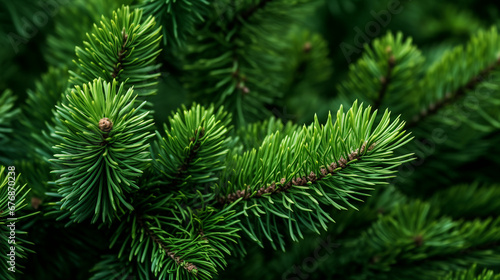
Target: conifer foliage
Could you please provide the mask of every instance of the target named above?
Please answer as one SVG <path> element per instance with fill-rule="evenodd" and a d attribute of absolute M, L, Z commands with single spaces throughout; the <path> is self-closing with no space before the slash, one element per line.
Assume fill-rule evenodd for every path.
<path fill-rule="evenodd" d="M 412 39 L 403 32 L 387 32 L 359 47 L 360 57 L 343 71 L 331 68 L 337 57 L 334 40 L 322 29 L 360 3 L 358 10 L 375 9 L 369 1 L 269 0 L 188 0 L 84 1 L 23 4 L 1 0 L 0 43 L 7 44 L 17 37 L 13 55 L 1 50 L 0 59 L 7 75 L 0 78 L 0 279 L 318 279 L 406 279 L 487 280 L 500 279 L 500 239 L 498 158 L 500 137 L 499 34 L 496 27 L 477 28 L 462 45 L 419 48 L 423 38 Z M 18 57 L 42 63 L 22 77 Z M 27 26 L 31 12 L 36 32 L 20 41 Z M 339 244 L 318 255 L 326 240 Z M 40 10 L 48 19 L 42 25 Z M 313 268 L 306 265 L 314 254 Z"/>

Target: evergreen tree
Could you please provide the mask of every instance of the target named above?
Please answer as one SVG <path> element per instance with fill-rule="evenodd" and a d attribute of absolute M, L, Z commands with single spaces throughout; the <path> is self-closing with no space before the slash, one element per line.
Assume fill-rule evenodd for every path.
<path fill-rule="evenodd" d="M 0 0 L 0 65 L 0 187 L 1 279 L 412 279 L 481 280 L 500 279 L 500 183 L 499 170 L 500 112 L 500 34 L 496 27 L 500 16 L 492 1 L 479 4 L 470 0 L 433 2 L 429 1 L 215 0 L 14 1 Z"/>

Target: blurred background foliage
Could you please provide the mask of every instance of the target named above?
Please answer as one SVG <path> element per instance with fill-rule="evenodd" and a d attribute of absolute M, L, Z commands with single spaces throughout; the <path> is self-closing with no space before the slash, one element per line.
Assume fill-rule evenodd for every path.
<path fill-rule="evenodd" d="M 336 223 L 320 236 L 311 235 L 299 244 L 289 244 L 285 253 L 253 247 L 244 261 L 232 260 L 220 279 L 373 279 L 433 279 L 437 275 L 446 279 L 470 279 L 482 273 L 485 279 L 494 272 L 482 271 L 484 267 L 499 271 L 500 250 L 498 239 L 471 255 L 463 251 L 464 245 L 484 237 L 484 232 L 466 230 L 474 223 L 482 223 L 480 227 L 498 235 L 500 206 L 498 149 L 499 131 L 478 135 L 471 130 L 459 130 L 455 139 L 463 139 L 461 158 L 450 156 L 458 151 L 444 146 L 432 151 L 421 170 L 375 192 L 359 210 L 340 213 Z M 263 69 L 257 75 L 273 79 L 255 106 L 263 106 L 239 125 L 274 117 L 299 124 L 311 123 L 315 112 L 321 120 L 345 101 L 341 84 L 349 78 L 349 69 L 364 53 L 361 43 L 369 44 L 389 31 L 402 33 L 405 40 L 409 37 L 425 59 L 420 62 L 426 67 L 437 61 L 453 47 L 466 43 L 473 34 L 500 24 L 500 7 L 497 1 L 451 0 L 442 1 L 422 0 L 393 1 L 349 0 L 297 1 L 312 2 L 293 10 L 293 18 L 277 27 L 281 21 L 280 13 L 276 11 L 275 18 L 257 18 L 253 24 L 260 24 L 257 32 L 241 24 L 242 37 L 230 42 L 241 47 L 248 47 L 249 61 L 240 67 Z M 75 46 L 81 45 L 93 24 L 123 4 L 144 8 L 145 13 L 157 16 L 165 32 L 160 59 L 158 94 L 148 100 L 154 104 L 156 124 L 167 122 L 170 112 L 193 100 L 204 103 L 216 102 L 211 92 L 203 91 L 218 82 L 217 78 L 204 80 L 203 62 L 198 55 L 205 51 L 198 43 L 214 44 L 220 35 L 238 25 L 238 10 L 244 1 L 196 1 L 198 14 L 186 14 L 182 7 L 175 11 L 187 19 L 178 25 L 169 13 L 168 2 L 129 0 L 101 1 L 97 0 L 53 1 L 22 0 L 18 1 L 0 0 L 0 93 L 6 92 L 0 107 L 10 108 L 12 103 L 19 107 L 35 108 L 37 104 L 27 104 L 28 96 L 44 92 L 43 82 L 64 88 L 68 77 L 60 69 L 75 70 Z M 56 223 L 47 224 L 41 216 L 24 227 L 35 227 L 30 234 L 39 251 L 47 251 L 48 240 L 62 248 L 53 260 L 34 257 L 33 262 L 27 265 L 25 279 L 51 279 L 52 275 L 46 268 L 59 269 L 59 275 L 67 276 L 78 270 L 81 274 L 78 279 L 88 279 L 89 275 L 84 272 L 92 267 L 92 260 L 100 250 L 106 251 L 107 245 L 96 241 L 97 230 L 83 231 L 75 224 L 60 237 L 53 239 L 63 225 Z M 43 197 L 49 179 L 42 165 L 38 166 L 36 158 L 18 163 L 39 173 L 39 179 L 27 177 L 34 197 Z M 398 11 L 367 36 L 365 28 L 392 5 Z M 403 242 L 400 236 L 411 233 L 413 242 L 394 249 L 378 237 L 380 233 L 396 236 L 394 242 Z M 434 248 L 420 251 L 419 233 L 427 233 Z M 468 272 L 447 275 L 444 271 L 468 267 L 471 259 L 479 265 Z M 13 113 L 2 119 L 0 126 L 14 121 L 14 127 L 24 122 Z M 405 220 L 431 221 L 417 229 L 405 226 Z M 17 153 L 0 147 L 0 159 L 6 153 Z M 39 114 L 51 115 L 50 108 L 41 108 Z M 46 91 L 56 101 L 58 92 Z M 224 104 L 229 108 L 236 103 L 224 100 Z M 60 243 L 63 238 L 81 241 Z M 266 44 L 273 47 L 262 49 L 257 48 Z M 56 85 L 57 76 L 64 85 Z M 21 137 L 38 137 L 21 133 Z M 417 138 L 426 134 L 416 131 Z M 4 131 L 15 135 L 15 130 Z M 319 250 L 321 258 L 314 256 Z M 174 30 L 183 36 L 173 35 Z"/>

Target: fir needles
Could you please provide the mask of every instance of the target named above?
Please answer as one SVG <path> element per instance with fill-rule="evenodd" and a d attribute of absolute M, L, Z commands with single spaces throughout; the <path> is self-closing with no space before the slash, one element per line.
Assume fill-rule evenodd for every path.
<path fill-rule="evenodd" d="M 123 83 L 119 84 L 115 81 L 109 84 L 101 79 L 97 79 L 90 83 L 75 87 L 66 97 L 67 101 L 57 108 L 57 117 L 59 121 L 56 126 L 56 134 L 61 136 L 62 142 L 55 146 L 57 152 L 53 161 L 57 167 L 54 171 L 60 177 L 56 182 L 60 187 L 59 192 L 63 197 L 61 201 L 61 209 L 68 209 L 72 219 L 76 221 L 82 221 L 90 217 L 94 223 L 99 219 L 103 222 L 110 222 L 117 214 L 133 208 L 126 195 L 139 187 L 136 181 L 150 161 L 148 138 L 152 137 L 150 130 L 153 124 L 148 112 L 142 112 L 140 109 L 146 102 L 137 105 L 135 101 L 136 96 L 131 88 L 125 92 Z"/>

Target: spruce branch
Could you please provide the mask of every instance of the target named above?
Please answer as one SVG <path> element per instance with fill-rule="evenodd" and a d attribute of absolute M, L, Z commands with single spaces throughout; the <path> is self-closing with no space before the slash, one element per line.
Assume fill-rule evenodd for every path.
<path fill-rule="evenodd" d="M 223 15 L 215 12 L 212 20 L 198 30 L 196 34 L 198 39 L 189 49 L 187 56 L 188 61 L 184 67 L 186 74 L 184 82 L 192 94 L 194 99 L 200 102 L 214 103 L 218 106 L 223 105 L 233 114 L 236 122 L 243 125 L 252 120 L 261 120 L 263 116 L 268 117 L 269 113 L 264 107 L 282 97 L 288 75 L 281 65 L 287 64 L 286 60 L 274 55 L 290 48 L 286 41 L 286 34 L 280 29 L 281 39 L 269 35 L 287 23 L 291 24 L 300 14 L 294 12 L 311 3 L 307 1 L 289 2 L 260 1 L 256 3 L 239 3 L 230 11 L 223 11 Z M 283 9 L 282 4 L 286 4 L 287 9 Z"/>
<path fill-rule="evenodd" d="M 209 2 L 205 0 L 190 1 L 188 0 L 141 0 L 137 7 L 141 8 L 146 16 L 154 16 L 158 22 L 162 25 L 163 31 L 163 45 L 167 46 L 168 42 L 168 51 L 177 50 L 178 48 L 185 47 L 188 36 L 193 33 L 196 25 L 205 21 L 205 18 L 208 12 Z"/>
<path fill-rule="evenodd" d="M 463 85 L 461 86 L 453 92 L 448 92 L 440 99 L 430 104 L 427 108 L 423 108 L 420 112 L 411 118 L 411 121 L 408 123 L 407 128 L 411 128 L 416 126 L 419 122 L 428 117 L 430 117 L 438 113 L 444 107 L 455 102 L 466 95 L 469 92 L 474 90 L 480 83 L 484 82 L 488 75 L 492 73 L 500 64 L 500 57 L 498 57 L 495 62 L 492 63 L 488 66 L 480 71 L 480 73 L 474 76 Z"/>
<path fill-rule="evenodd" d="M 487 94 L 474 94 L 473 98 L 482 105 L 473 116 L 464 117 L 461 113 L 448 109 L 450 104 L 461 104 L 469 94 L 473 94 L 476 89 L 484 86 L 486 87 L 497 81 L 489 79 L 491 74 L 500 68 L 500 38 L 497 29 L 494 27 L 486 31 L 482 30 L 473 35 L 465 46 L 458 46 L 446 53 L 427 70 L 418 87 L 417 101 L 418 107 L 414 109 L 409 127 L 414 128 L 424 123 L 439 112 L 443 112 L 439 120 L 448 124 L 463 121 L 480 130 L 484 130 L 485 123 L 494 127 L 498 126 L 496 108 L 492 108 L 490 104 L 494 104 L 499 98 L 493 91 Z"/>
<path fill-rule="evenodd" d="M 325 228 L 328 221 L 333 221 L 326 209 L 332 208 L 347 210 L 346 206 L 356 208 L 349 200 L 360 200 L 356 196 L 362 195 L 372 186 L 380 184 L 394 172 L 393 168 L 409 160 L 409 155 L 399 156 L 392 156 L 393 150 L 409 142 L 409 136 L 402 131 L 403 123 L 397 119 L 391 123 L 388 111 L 384 113 L 378 125 L 375 124 L 376 112 L 371 115 L 371 106 L 365 109 L 355 102 L 350 110 L 345 114 L 341 108 L 337 113 L 337 119 L 335 123 L 330 116 L 325 125 L 320 125 L 316 118 L 313 124 L 282 138 L 277 132 L 266 137 L 258 150 L 253 149 L 240 155 L 234 155 L 228 158 L 228 170 L 216 186 L 220 206 L 235 205 L 242 213 L 241 227 L 248 237 L 262 246 L 263 240 L 268 240 L 275 249 L 278 245 L 283 249 L 283 237 L 286 232 L 294 241 L 303 236 L 302 229 L 310 229 L 319 233 L 319 228 Z M 262 225 L 255 229 L 255 224 Z"/>
<path fill-rule="evenodd" d="M 154 136 L 148 132 L 154 122 L 148 117 L 148 112 L 139 112 L 145 102 L 136 107 L 135 100 L 137 95 L 133 96 L 133 89 L 125 91 L 123 82 L 118 86 L 117 82 L 108 83 L 96 78 L 92 83 L 84 84 L 83 88 L 77 85 L 66 97 L 66 101 L 57 108 L 56 118 L 60 121 L 56 123 L 55 133 L 60 136 L 61 143 L 55 146 L 56 153 L 53 160 L 54 166 L 53 173 L 58 174 L 56 183 L 59 187 L 58 193 L 63 197 L 58 204 L 62 211 L 68 209 L 72 220 L 79 222 L 92 216 L 92 222 L 96 222 L 99 218 L 104 222 L 111 222 L 113 218 L 124 212 L 123 208 L 134 209 L 127 199 L 126 195 L 139 188 L 135 181 L 141 176 L 149 161 L 148 145 L 148 139 Z"/>
<path fill-rule="evenodd" d="M 154 243 L 161 247 L 161 248 L 167 256 L 171 258 L 176 264 L 182 267 L 190 273 L 191 273 L 196 276 L 197 274 L 198 269 L 196 265 L 192 264 L 193 263 L 186 262 L 179 256 L 176 253 L 169 249 L 167 247 L 147 226 L 145 226 L 141 218 L 137 218 L 137 220 L 139 224 L 144 230 Z"/>
<path fill-rule="evenodd" d="M 22 108 L 22 113 L 20 121 L 23 128 L 16 139 L 26 147 L 26 155 L 32 160 L 40 164 L 48 164 L 49 160 L 53 156 L 54 152 L 51 148 L 60 141 L 57 136 L 53 134 L 56 121 L 54 115 L 55 106 L 60 103 L 63 97 L 63 93 L 67 91 L 69 74 L 67 68 L 57 68 L 49 67 L 48 71 L 42 75 L 40 79 L 35 82 L 35 88 L 27 90 L 27 97 L 25 105 Z M 47 182 L 37 182 L 36 184 L 45 183 Z"/>
<path fill-rule="evenodd" d="M 216 274 L 218 269 L 222 269 L 226 266 L 225 255 L 231 254 L 229 244 L 234 243 L 239 229 L 235 226 L 238 221 L 235 217 L 235 211 L 229 208 L 222 210 L 210 207 L 193 209 L 187 205 L 191 198 L 176 193 L 164 194 L 156 194 L 150 193 L 146 195 L 135 193 L 133 201 L 134 211 L 125 217 L 123 222 L 118 225 L 110 241 L 111 247 L 120 244 L 118 258 L 127 255 L 129 260 L 136 259 L 138 263 L 143 263 L 147 260 L 151 260 L 150 271 L 159 279 L 165 279 L 173 277 L 184 279 L 210 279 Z"/>
<path fill-rule="evenodd" d="M 124 258 L 119 258 L 113 254 L 101 255 L 101 260 L 94 265 L 90 271 L 93 275 L 88 279 L 91 280 L 126 279 L 147 279 L 152 276 L 149 270 L 150 265 L 147 261 L 143 264 L 133 261 L 129 261 Z"/>
<path fill-rule="evenodd" d="M 155 72 L 158 66 L 155 61 L 160 52 L 159 46 L 161 38 L 161 28 L 155 28 L 155 19 L 151 16 L 143 20 L 142 11 L 138 9 L 131 11 L 128 5 L 114 11 L 111 19 L 103 16 L 99 26 L 95 24 L 91 33 L 87 35 L 87 41 L 84 41 L 84 48 L 76 47 L 76 53 L 78 58 L 76 62 L 78 71 L 70 71 L 71 76 L 70 83 L 80 85 L 99 77 L 109 82 L 116 80 L 124 83 L 129 87 L 133 84 L 136 91 L 141 97 L 151 95 L 156 92 L 152 87 L 156 85 L 156 80 L 160 74 Z"/>
<path fill-rule="evenodd" d="M 237 26 L 239 21 L 243 22 L 244 23 L 248 21 L 256 12 L 262 9 L 264 9 L 267 4 L 273 1 L 274 0 L 260 0 L 258 3 L 245 10 L 234 17 L 232 21 L 228 24 L 228 30 L 232 30 L 235 26 Z"/>
<path fill-rule="evenodd" d="M 279 131 L 281 136 L 290 136 L 294 132 L 298 130 L 299 126 L 290 121 L 283 123 L 281 119 L 279 119 L 273 116 L 265 120 L 260 122 L 256 122 L 239 128 L 236 132 L 239 142 L 242 146 L 241 149 L 245 150 L 249 150 L 253 148 L 258 148 L 266 137 L 274 132 Z M 237 147 L 238 151 L 239 153 L 240 146 Z"/>
<path fill-rule="evenodd" d="M 424 67 L 424 58 L 421 53 L 413 44 L 411 38 L 404 38 L 402 33 L 399 32 L 395 34 L 389 32 L 385 36 L 375 39 L 371 45 L 366 45 L 362 57 L 355 63 L 350 65 L 347 79 L 339 84 L 337 88 L 342 100 L 353 100 L 353 94 L 355 98 L 373 105 L 373 109 L 390 108 L 393 112 L 401 114 L 405 116 L 414 105 L 413 101 L 410 94 L 416 91 L 414 81 L 419 79 L 423 74 Z"/>
<path fill-rule="evenodd" d="M 123 27 L 122 34 L 122 44 L 119 51 L 118 50 L 117 58 L 117 62 L 113 67 L 113 71 L 111 74 L 112 78 L 116 79 L 118 75 L 121 71 L 123 68 L 122 64 L 128 50 L 127 47 L 128 35 L 126 32 L 125 27 Z"/>
<path fill-rule="evenodd" d="M 13 273 L 19 273 L 24 267 L 19 260 L 27 258 L 27 253 L 34 253 L 27 245 L 34 244 L 26 239 L 27 232 L 20 229 L 19 221 L 31 216 L 38 214 L 38 212 L 33 212 L 23 216 L 21 211 L 27 206 L 26 197 L 29 191 L 26 184 L 20 185 L 20 179 L 19 170 L 16 170 L 14 166 L 5 167 L 0 165 L 0 240 L 4 246 L 0 246 L 1 260 L 0 269 L 1 267 L 0 276 L 3 279 L 11 279 Z M 10 248 L 15 246 L 15 252 Z M 8 268 L 14 267 L 14 272 Z M 14 260 L 15 265 L 10 264 Z"/>
<path fill-rule="evenodd" d="M 436 275 L 473 263 L 489 266 L 494 264 L 491 258 L 493 253 L 491 249 L 497 246 L 499 238 L 496 232 L 500 224 L 500 219 L 496 217 L 466 221 L 460 219 L 454 220 L 447 216 L 431 203 L 417 200 L 407 203 L 397 203 L 393 209 L 381 217 L 359 236 L 350 236 L 345 239 L 339 238 L 341 243 L 350 244 L 339 253 L 351 260 L 342 264 L 344 267 L 347 263 L 358 264 L 361 258 L 372 263 L 371 270 L 377 274 L 391 271 L 391 275 L 403 279 L 435 279 Z M 417 271 L 424 271 L 417 277 L 412 275 Z"/>
<path fill-rule="evenodd" d="M 14 128 L 13 129 L 14 122 L 21 112 L 20 108 L 15 108 L 15 102 L 17 98 L 11 90 L 6 90 L 1 93 L 0 98 L 0 162 L 4 163 L 8 161 L 8 153 L 12 153 L 14 150 L 12 146 L 7 143 L 9 143 L 9 139 L 13 138 L 13 134 Z"/>
<path fill-rule="evenodd" d="M 229 194 L 225 197 L 220 197 L 217 201 L 221 204 L 232 203 L 242 197 L 244 201 L 253 198 L 261 198 L 263 194 L 277 194 L 288 191 L 291 187 L 305 187 L 311 183 L 315 183 L 328 175 L 332 175 L 345 169 L 352 162 L 361 160 L 361 154 L 364 154 L 366 147 L 366 141 L 361 147 L 361 148 L 349 153 L 346 159 L 341 156 L 339 160 L 330 164 L 325 168 L 321 168 L 319 173 L 317 174 L 311 171 L 308 176 L 297 177 L 287 182 L 287 178 L 284 177 L 279 180 L 279 183 L 273 183 L 269 186 L 264 186 L 258 189 L 255 195 L 251 196 L 250 189 L 244 190 L 238 190 L 234 193 Z M 374 143 L 368 148 L 368 152 L 374 149 L 376 143 Z"/>
<path fill-rule="evenodd" d="M 222 107 L 216 111 L 213 106 L 207 108 L 194 104 L 189 110 L 185 107 L 180 108 L 179 111 L 169 118 L 169 126 L 165 125 L 164 130 L 167 137 L 162 137 L 158 132 L 156 146 L 159 153 L 157 163 L 157 167 L 165 176 L 168 185 L 178 188 L 183 186 L 194 187 L 202 191 L 204 185 L 217 180 L 216 174 L 224 169 L 222 160 L 228 151 L 227 146 L 227 135 L 231 128 L 229 124 L 231 120 L 230 116 Z"/>
<path fill-rule="evenodd" d="M 485 268 L 481 270 L 476 263 L 469 268 L 465 270 L 461 270 L 452 272 L 450 272 L 445 276 L 438 279 L 440 280 L 500 280 L 500 274 L 492 270 Z"/>
<path fill-rule="evenodd" d="M 43 55 L 45 59 L 50 65 L 58 67 L 71 68 L 73 71 L 73 60 L 77 58 L 74 47 L 79 45 L 86 39 L 86 35 L 92 28 L 94 23 L 99 23 L 103 15 L 107 17 L 111 15 L 114 10 L 118 9 L 122 5 L 119 1 L 77 0 L 60 6 L 52 21 L 54 25 L 51 31 L 47 35 L 46 44 L 43 48 Z"/>
<path fill-rule="evenodd" d="M 177 172 L 173 181 L 175 185 L 179 184 L 183 176 L 183 173 L 187 171 L 191 166 L 193 162 L 196 158 L 200 148 L 200 144 L 201 140 L 205 135 L 205 128 L 201 126 L 201 130 L 199 133 L 197 128 L 196 130 L 195 130 L 192 137 L 189 140 L 189 151 L 187 155 L 184 159 L 181 165 L 177 168 Z M 196 140 L 196 139 L 201 139 L 197 141 Z"/>

